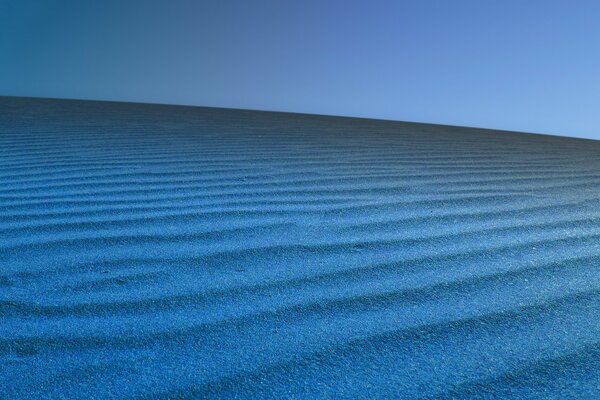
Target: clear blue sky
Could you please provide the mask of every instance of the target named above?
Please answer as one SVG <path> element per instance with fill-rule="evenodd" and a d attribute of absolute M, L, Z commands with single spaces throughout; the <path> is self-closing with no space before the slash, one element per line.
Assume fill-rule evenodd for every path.
<path fill-rule="evenodd" d="M 359 116 L 507 129 L 596 138 L 600 140 L 600 1 L 504 0 L 383 1 L 323 0 L 267 1 L 135 0 L 0 0 L 0 95 L 14 95 L 98 99 L 187 104 Z"/>

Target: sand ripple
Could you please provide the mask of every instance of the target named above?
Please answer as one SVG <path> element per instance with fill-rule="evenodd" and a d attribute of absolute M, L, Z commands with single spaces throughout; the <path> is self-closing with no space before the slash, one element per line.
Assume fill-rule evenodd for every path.
<path fill-rule="evenodd" d="M 0 98 L 0 398 L 382 398 L 597 398 L 600 391 L 600 142 L 547 136 L 412 123 L 218 109 L 116 103 Z"/>

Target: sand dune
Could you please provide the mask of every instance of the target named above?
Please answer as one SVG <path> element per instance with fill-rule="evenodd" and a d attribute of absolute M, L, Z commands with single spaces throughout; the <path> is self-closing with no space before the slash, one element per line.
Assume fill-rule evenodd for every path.
<path fill-rule="evenodd" d="M 0 399 L 87 398 L 442 398 L 600 398 L 600 141 L 445 126 L 295 114 L 174 106 L 14 98 L 0 98 Z"/>

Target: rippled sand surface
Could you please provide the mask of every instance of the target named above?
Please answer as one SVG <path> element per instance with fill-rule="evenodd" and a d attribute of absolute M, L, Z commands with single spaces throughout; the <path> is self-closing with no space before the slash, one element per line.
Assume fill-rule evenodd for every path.
<path fill-rule="evenodd" d="M 116 398 L 167 399 L 210 398 L 479 398 L 600 398 L 600 142 L 596 141 L 434 125 L 280 113 L 119 103 L 0 98 L 0 399 Z"/>

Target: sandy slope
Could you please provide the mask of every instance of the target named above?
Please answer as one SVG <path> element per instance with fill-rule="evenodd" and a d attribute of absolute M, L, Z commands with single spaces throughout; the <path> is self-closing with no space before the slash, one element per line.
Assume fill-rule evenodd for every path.
<path fill-rule="evenodd" d="M 600 142 L 565 138 L 408 123 L 218 109 L 91 102 L 0 98 L 0 398 L 299 398 L 567 398 L 600 397 Z"/>

